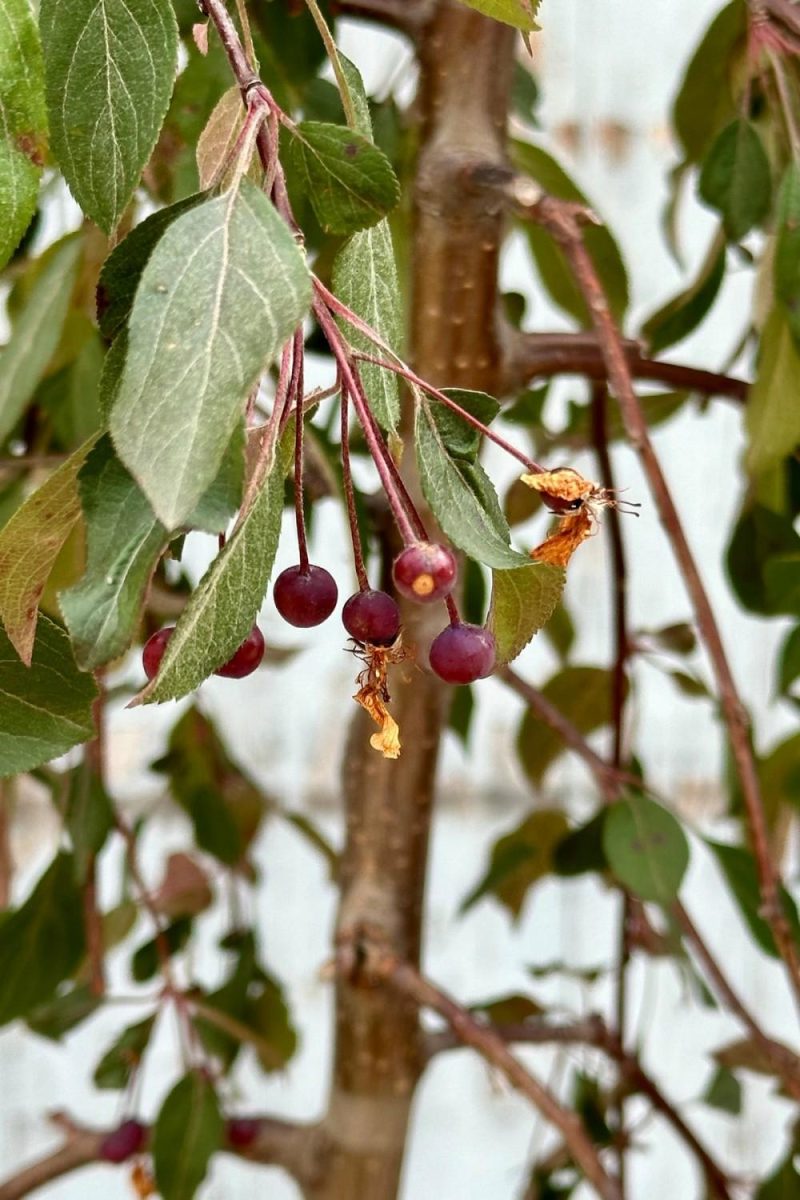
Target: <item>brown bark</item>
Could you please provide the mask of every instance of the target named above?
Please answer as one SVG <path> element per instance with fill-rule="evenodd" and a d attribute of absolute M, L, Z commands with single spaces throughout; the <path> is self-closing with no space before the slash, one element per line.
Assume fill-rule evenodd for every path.
<path fill-rule="evenodd" d="M 504 138 L 515 34 L 510 28 L 497 25 L 454 3 L 442 3 L 417 37 L 421 77 L 417 109 L 421 122 L 421 145 L 416 179 L 410 341 L 415 367 L 427 380 L 496 391 L 500 380 L 500 347 L 495 322 L 498 256 L 503 224 L 500 204 L 489 210 L 479 188 L 465 195 L 464 174 L 504 166 Z M 369 745 L 370 722 L 360 713 L 353 725 L 343 770 L 348 835 L 342 858 L 339 936 L 346 941 L 361 929 L 375 934 L 402 960 L 419 963 L 423 895 L 437 755 L 447 707 L 446 689 L 429 674 L 412 665 L 395 670 L 392 710 L 399 723 L 404 746 L 399 761 L 383 761 Z M 394 1200 L 398 1192 L 411 1103 L 424 1060 L 417 1004 L 384 988 L 339 980 L 336 1001 L 336 1044 L 330 1107 L 322 1126 L 329 1139 L 326 1177 L 311 1194 L 315 1200 Z M 408 642 L 418 645 L 421 660 L 431 638 L 445 621 L 439 605 L 403 613 Z M 408 486 L 416 491 L 410 472 L 411 454 L 405 455 Z"/>

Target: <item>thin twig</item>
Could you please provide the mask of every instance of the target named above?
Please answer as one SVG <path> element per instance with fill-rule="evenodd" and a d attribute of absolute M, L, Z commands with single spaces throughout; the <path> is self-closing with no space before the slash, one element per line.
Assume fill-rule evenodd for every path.
<path fill-rule="evenodd" d="M 748 828 L 759 879 L 763 915 L 772 932 L 779 953 L 787 968 L 787 974 L 797 1008 L 800 1012 L 800 960 L 780 897 L 780 875 L 773 861 L 757 771 L 750 739 L 749 719 L 737 690 L 714 614 L 659 461 L 654 450 L 639 400 L 636 396 L 623 342 L 612 316 L 602 284 L 582 238 L 582 225 L 587 218 L 576 206 L 545 195 L 526 211 L 551 233 L 564 252 L 586 302 L 602 349 L 610 386 L 614 391 L 629 441 L 639 457 L 694 607 L 697 628 L 712 664 L 736 770 L 740 778 Z"/>
<path fill-rule="evenodd" d="M 374 980 L 380 980 L 421 1007 L 427 1007 L 439 1013 L 449 1024 L 460 1041 L 478 1051 L 485 1060 L 501 1072 L 517 1090 L 526 1095 L 541 1113 L 562 1135 L 575 1161 L 603 1200 L 621 1200 L 618 1181 L 607 1172 L 602 1163 L 599 1150 L 592 1143 L 580 1118 L 568 1109 L 511 1054 L 503 1040 L 492 1028 L 478 1022 L 472 1014 L 443 991 L 424 978 L 414 967 L 373 944 L 362 947 L 366 955 L 365 976 Z"/>

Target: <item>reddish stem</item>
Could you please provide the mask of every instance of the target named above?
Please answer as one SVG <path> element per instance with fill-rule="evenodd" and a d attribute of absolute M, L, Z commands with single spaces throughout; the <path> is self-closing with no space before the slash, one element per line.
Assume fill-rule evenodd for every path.
<path fill-rule="evenodd" d="M 356 510 L 351 470 L 349 443 L 349 395 L 346 388 L 342 386 L 340 403 L 341 423 L 341 450 L 344 492 L 353 549 L 354 563 L 360 591 L 368 590 L 369 584 L 364 561 Z"/>

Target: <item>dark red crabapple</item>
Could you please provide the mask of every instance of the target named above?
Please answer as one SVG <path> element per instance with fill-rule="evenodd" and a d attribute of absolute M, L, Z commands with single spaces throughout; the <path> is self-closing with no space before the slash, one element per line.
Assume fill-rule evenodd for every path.
<path fill-rule="evenodd" d="M 405 547 L 393 563 L 393 578 L 398 591 L 409 599 L 424 603 L 428 603 L 441 599 L 450 593 L 455 582 L 457 571 L 456 559 L 452 551 L 446 546 L 434 543 L 418 542 Z"/>
<path fill-rule="evenodd" d="M 243 1149 L 252 1145 L 258 1136 L 262 1122 L 256 1118 L 237 1117 L 239 1118 L 231 1118 L 227 1121 L 226 1130 L 227 1140 L 230 1145 L 239 1149 Z"/>
<path fill-rule="evenodd" d="M 400 628 L 400 613 L 398 605 L 391 595 L 381 590 L 365 589 L 354 594 L 345 602 L 342 612 L 342 622 L 347 632 L 357 641 L 374 645 L 391 645 L 397 638 Z"/>
<path fill-rule="evenodd" d="M 158 671 L 167 645 L 175 627 L 164 627 L 152 635 L 145 644 L 142 655 L 143 666 L 148 680 L 152 680 Z"/>
<path fill-rule="evenodd" d="M 273 592 L 275 605 L 281 616 L 289 623 L 298 627 L 312 627 L 320 624 L 330 616 L 336 605 L 338 594 L 337 585 L 328 571 L 322 567 L 309 564 L 305 571 L 300 565 L 286 569 L 277 577 Z"/>
<path fill-rule="evenodd" d="M 140 1123 L 132 1118 L 121 1123 L 118 1128 L 107 1135 L 101 1143 L 98 1154 L 99 1158 L 104 1161 L 117 1164 L 122 1163 L 143 1149 L 147 1139 L 147 1129 Z"/>
<path fill-rule="evenodd" d="M 264 636 L 258 626 L 254 625 L 247 637 L 232 657 L 222 666 L 215 671 L 216 675 L 229 678 L 242 678 L 249 675 L 257 669 L 263 659 L 265 648 Z"/>
<path fill-rule="evenodd" d="M 466 684 L 489 675 L 495 666 L 496 646 L 494 635 L 483 627 L 465 623 L 457 623 L 447 627 L 435 638 L 431 646 L 429 658 L 431 668 L 441 679 L 452 684 Z"/>

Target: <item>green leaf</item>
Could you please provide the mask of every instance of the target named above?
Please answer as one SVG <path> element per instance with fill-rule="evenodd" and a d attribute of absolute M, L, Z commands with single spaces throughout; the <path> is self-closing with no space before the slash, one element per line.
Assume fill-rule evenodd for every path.
<path fill-rule="evenodd" d="M 251 508 L 190 596 L 167 646 L 158 674 L 144 690 L 140 698 L 146 702 L 159 702 L 188 694 L 216 669 L 230 658 L 250 631 L 261 606 L 271 574 L 280 534 L 284 495 L 283 483 L 290 448 L 288 436 L 282 457 L 275 465 Z"/>
<path fill-rule="evenodd" d="M 563 254 L 545 230 L 531 222 L 523 222 L 524 231 L 544 286 L 556 304 L 583 325 L 591 324 L 585 302 Z M 625 266 L 616 243 L 605 226 L 587 226 L 584 230 L 584 241 L 604 286 L 613 315 L 619 320 L 628 306 L 628 281 Z M 511 145 L 512 162 L 518 170 L 529 176 L 547 192 L 558 198 L 588 204 L 587 199 L 558 163 L 542 148 L 514 140 Z"/>
<path fill-rule="evenodd" d="M 760 914 L 762 905 L 757 870 L 752 854 L 743 848 L 707 840 L 707 844 L 713 853 L 752 936 L 757 945 L 766 953 L 775 958 L 779 957 L 769 926 Z M 781 888 L 781 901 L 796 942 L 800 945 L 800 923 L 794 902 L 784 888 Z"/>
<path fill-rule="evenodd" d="M 28 771 L 49 761 L 93 736 L 92 703 L 97 693 L 93 678 L 77 671 L 66 634 L 46 617 L 40 617 L 30 668 L 23 665 L 5 634 L 0 633 L 0 777 Z"/>
<path fill-rule="evenodd" d="M 171 922 L 163 931 L 159 939 L 154 938 L 138 947 L 131 960 L 131 974 L 138 984 L 153 978 L 159 970 L 162 950 L 170 957 L 182 951 L 191 936 L 192 930 L 192 920 L 184 915 Z"/>
<path fill-rule="evenodd" d="M 96 296 L 98 321 L 101 332 L 108 339 L 114 338 L 129 320 L 142 273 L 155 247 L 171 224 L 181 215 L 207 201 L 208 197 L 200 192 L 152 214 L 134 228 L 114 249 L 104 263 L 99 277 Z"/>
<path fill-rule="evenodd" d="M 757 131 L 751 123 L 742 119 L 736 119 L 719 134 L 704 161 L 699 180 L 699 192 L 702 199 L 710 206 L 720 212 L 729 240 L 738 243 L 753 226 L 760 224 L 769 211 L 772 187 L 769 161 Z"/>
<path fill-rule="evenodd" d="M 742 1100 L 742 1090 L 738 1078 L 729 1070 L 721 1066 L 716 1072 L 709 1084 L 703 1096 L 703 1102 L 709 1106 L 733 1115 L 737 1115 L 741 1112 Z"/>
<path fill-rule="evenodd" d="M 125 1029 L 115 1040 L 103 1056 L 94 1071 L 93 1080 L 95 1086 L 101 1089 L 121 1089 L 126 1088 L 133 1075 L 138 1069 L 149 1042 L 158 1014 L 153 1015 Z"/>
<path fill-rule="evenodd" d="M 257 992 L 249 997 L 246 1008 L 245 1023 L 259 1035 L 261 1040 L 257 1052 L 259 1064 L 266 1073 L 283 1070 L 294 1054 L 298 1045 L 298 1035 L 292 1023 L 289 1010 L 279 983 L 271 976 L 261 971 L 261 986 Z"/>
<path fill-rule="evenodd" d="M 786 168 L 780 187 L 775 222 L 776 237 L 773 264 L 773 280 L 775 296 L 783 307 L 796 342 L 800 343 L 800 166 L 792 161 Z"/>
<path fill-rule="evenodd" d="M 200 1070 L 193 1070 L 179 1081 L 167 1097 L 158 1116 L 153 1133 L 152 1152 L 156 1181 L 163 1200 L 191 1200 L 205 1177 L 211 1157 L 222 1146 L 224 1125 L 215 1090 L 210 1080 Z"/>
<path fill-rule="evenodd" d="M 492 598 L 486 625 L 494 635 L 497 647 L 496 660 L 498 666 L 511 662 L 549 620 L 558 603 L 564 588 L 566 574 L 563 568 L 539 563 L 532 563 L 527 566 L 509 570 L 495 570 L 492 574 Z"/>
<path fill-rule="evenodd" d="M 89 984 L 81 984 L 70 988 L 53 999 L 35 1007 L 26 1018 L 27 1025 L 34 1032 L 53 1041 L 58 1041 L 67 1033 L 94 1014 L 102 1004 L 101 998 L 93 994 Z"/>
<path fill-rule="evenodd" d="M 46 91 L 53 149 L 72 193 L 86 213 L 108 234 L 117 225 L 132 196 L 156 142 L 167 110 L 177 69 L 177 28 L 170 0 L 41 0 L 40 23 L 45 62 Z"/>
<path fill-rule="evenodd" d="M 24 663 L 30 665 L 38 616 L 38 604 L 57 556 L 79 517 L 81 511 L 76 478 L 95 439 L 91 439 L 62 464 L 16 511 L 0 531 L 0 616 L 9 639 Z"/>
<path fill-rule="evenodd" d="M 421 402 L 417 407 L 415 448 L 423 493 L 444 533 L 457 547 L 482 564 L 499 569 L 530 567 L 530 559 L 510 548 L 508 530 L 492 485 L 478 463 L 471 465 L 450 456 L 427 405 Z"/>
<path fill-rule="evenodd" d="M 386 156 L 365 136 L 342 126 L 320 122 L 306 121 L 299 124 L 292 131 L 293 136 L 287 147 L 288 159 L 300 186 L 308 196 L 322 228 L 327 232 L 346 235 L 377 224 L 399 201 L 399 183 Z"/>
<path fill-rule="evenodd" d="M 81 896 L 75 881 L 74 864 L 70 855 L 59 853 L 39 880 L 31 895 L 19 909 L 10 912 L 0 924 L 0 1025 L 33 1012 L 36 1007 L 52 999 L 60 983 L 72 974 L 84 954 L 84 932 Z"/>
<path fill-rule="evenodd" d="M 122 379 L 111 415 L 111 431 L 119 455 L 147 495 L 157 516 L 171 531 L 186 521 L 217 473 L 248 393 L 307 311 L 310 301 L 310 279 L 306 263 L 288 228 L 264 194 L 244 179 L 239 190 L 216 197 L 179 216 L 167 229 L 150 256 L 142 275 L 130 319 L 128 350 Z"/>
<path fill-rule="evenodd" d="M 152 766 L 168 777 L 172 796 L 192 820 L 197 845 L 225 863 L 234 864 L 240 859 L 246 845 L 255 833 L 265 808 L 264 796 L 243 772 L 232 763 L 213 724 L 195 708 L 189 708 L 171 731 L 167 754 Z"/>
<path fill-rule="evenodd" d="M 799 1188 L 798 1183 L 799 1179 L 797 1161 L 800 1150 L 796 1143 L 783 1162 L 779 1164 L 775 1171 L 763 1182 L 754 1196 L 753 1200 L 798 1200 Z"/>
<path fill-rule="evenodd" d="M 473 464 L 476 460 L 480 445 L 481 432 L 462 417 L 435 398 L 428 400 L 430 411 L 442 441 L 449 454 Z M 483 392 L 449 388 L 442 390 L 451 400 L 486 426 L 490 425 L 500 410 L 500 405 L 493 397 Z"/>
<path fill-rule="evenodd" d="M 768 586 L 767 569 L 773 561 L 794 558 L 800 551 L 800 539 L 790 518 L 755 503 L 743 511 L 735 527 L 727 552 L 727 567 L 735 593 L 742 604 L 750 611 L 768 615 L 783 613 L 794 614 L 795 610 L 775 589 Z"/>
<path fill-rule="evenodd" d="M 566 818 L 561 811 L 543 809 L 535 812 L 525 819 L 517 828 L 500 838 L 493 847 L 488 868 L 483 877 L 462 903 L 459 912 L 464 913 L 483 897 L 491 893 L 517 918 L 528 890 L 537 881 L 553 871 L 553 852 L 569 829 Z"/>
<path fill-rule="evenodd" d="M 531 1018 L 541 1016 L 545 1009 L 530 997 L 520 993 L 515 993 L 509 995 L 472 1004 L 468 1007 L 470 1012 L 482 1014 L 493 1026 L 514 1025 L 520 1024 Z"/>
<path fill-rule="evenodd" d="M 554 853 L 554 870 L 559 876 L 572 877 L 588 873 L 607 871 L 608 863 L 603 846 L 603 831 L 606 815 L 605 807 L 585 824 L 570 831 L 557 846 Z"/>
<path fill-rule="evenodd" d="M 772 820 L 776 819 L 782 805 L 789 804 L 800 810 L 800 733 L 795 733 L 776 745 L 758 764 L 759 779 L 762 794 L 765 798 L 768 815 Z"/>
<path fill-rule="evenodd" d="M 83 885 L 92 859 L 103 847 L 115 823 L 113 804 L 96 770 L 92 768 L 85 758 L 70 774 L 66 802 L 65 821 L 72 845 L 77 882 Z"/>
<path fill-rule="evenodd" d="M 541 0 L 461 0 L 464 4 L 490 18 L 513 26 L 526 33 L 534 32 L 539 28 L 534 18 Z"/>
<path fill-rule="evenodd" d="M 739 107 L 733 88 L 734 69 L 740 53 L 744 53 L 747 28 L 747 6 L 744 0 L 734 0 L 722 9 L 713 20 L 689 63 L 673 107 L 673 121 L 687 159 L 692 162 L 700 162 L 720 130 L 737 115 Z"/>
<path fill-rule="evenodd" d="M 746 457 L 746 467 L 752 478 L 763 475 L 795 451 L 800 443 L 800 404 L 796 401 L 800 387 L 800 349 L 794 339 L 787 318 L 776 308 L 771 312 L 763 329 L 757 379 L 748 392 L 745 420 L 749 441 Z"/>
<path fill-rule="evenodd" d="M 110 439 L 106 434 L 92 451 L 79 475 L 79 489 L 86 527 L 87 549 L 86 572 L 78 583 L 59 594 L 59 603 L 72 640 L 77 662 L 83 670 L 93 670 L 119 656 L 127 649 L 136 633 L 145 592 L 157 562 L 168 541 L 167 532 L 155 516 L 145 496 L 115 455 Z"/>
<path fill-rule="evenodd" d="M 399 283 L 390 228 L 387 221 L 381 220 L 377 225 L 355 234 L 340 251 L 333 263 L 332 284 L 334 292 L 343 303 L 370 325 L 391 348 L 399 352 L 402 346 L 403 323 Z M 358 365 L 370 407 L 382 428 L 390 432 L 396 431 L 400 410 L 399 391 L 397 375 L 374 364 L 364 362 Z M 381 352 L 363 333 L 347 327 L 347 340 L 357 350 L 382 357 Z"/>
<path fill-rule="evenodd" d="M 611 692 L 610 672 L 600 668 L 585 666 L 569 666 L 551 678 L 541 689 L 546 699 L 568 718 L 584 736 L 608 723 L 611 718 L 610 700 Z M 523 770 L 534 786 L 540 786 L 546 771 L 560 756 L 566 748 L 561 738 L 547 726 L 541 723 L 529 709 L 524 715 L 517 738 L 517 748 Z"/>
<path fill-rule="evenodd" d="M 15 317 L 10 339 L 0 353 L 0 443 L 9 435 L 30 400 L 58 345 L 68 308 L 81 248 L 81 239 L 71 234 L 48 250 L 38 265 L 38 272 Z"/>
<path fill-rule="evenodd" d="M 726 251 L 724 241 L 720 236 L 715 236 L 697 276 L 690 284 L 644 321 L 641 332 L 648 344 L 649 352 L 654 355 L 681 341 L 697 328 L 713 306 L 724 277 L 726 262 Z"/>
<path fill-rule="evenodd" d="M 42 58 L 38 32 L 29 0 L 4 0 L 0 10 L 0 270 L 5 265 L 22 238 L 36 210 L 39 186 L 47 137 L 47 123 L 44 99 L 44 82 Z"/>
<path fill-rule="evenodd" d="M 790 632 L 785 641 L 782 648 L 778 670 L 778 687 L 780 694 L 787 695 L 794 682 L 800 677 L 800 626 L 797 626 Z"/>
<path fill-rule="evenodd" d="M 620 883 L 641 899 L 667 905 L 675 899 L 689 861 L 689 845 L 680 824 L 666 809 L 642 794 L 618 801 L 608 809 L 603 829 L 603 847 L 608 863 Z"/>

